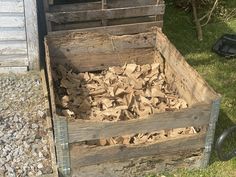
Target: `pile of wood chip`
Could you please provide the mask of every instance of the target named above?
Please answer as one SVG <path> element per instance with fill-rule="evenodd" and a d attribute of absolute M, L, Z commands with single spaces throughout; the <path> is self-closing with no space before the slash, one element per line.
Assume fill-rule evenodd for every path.
<path fill-rule="evenodd" d="M 156 63 L 141 66 L 136 64 L 126 64 L 121 67 L 116 66 L 114 67 L 110 67 L 104 71 L 91 73 L 87 72 L 83 73 L 77 73 L 72 70 L 60 65 L 56 69 L 58 80 L 56 93 L 58 94 L 56 98 L 56 103 L 61 109 L 61 114 L 69 118 L 72 118 L 95 121 L 120 121 L 147 117 L 148 115 L 160 112 L 179 110 L 179 109 L 188 107 L 186 101 L 180 98 L 176 90 L 172 89 L 172 86 L 167 83 L 164 73 L 161 73 L 160 64 Z"/>

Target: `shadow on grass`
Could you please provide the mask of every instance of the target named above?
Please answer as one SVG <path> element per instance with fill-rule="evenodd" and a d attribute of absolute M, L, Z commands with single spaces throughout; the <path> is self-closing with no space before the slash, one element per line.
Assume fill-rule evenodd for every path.
<path fill-rule="evenodd" d="M 215 139 L 218 138 L 223 131 L 233 125 L 236 120 L 236 111 L 234 108 L 236 105 L 236 96 L 235 92 L 236 86 L 236 58 L 230 59 L 230 60 L 220 57 L 212 52 L 212 47 L 218 38 L 220 38 L 223 34 L 228 33 L 236 33 L 236 19 L 229 22 L 225 22 L 211 23 L 203 28 L 204 39 L 201 43 L 197 39 L 194 23 L 193 25 L 192 20 L 192 15 L 174 7 L 171 2 L 173 0 L 168 0 L 164 20 L 164 26 L 163 30 L 164 32 L 176 47 L 184 56 L 190 65 L 192 65 L 205 79 L 216 91 L 222 95 L 222 101 L 220 114 L 218 123 L 217 123 Z M 228 150 L 236 148 L 236 136 L 230 140 L 232 141 L 226 142 L 226 146 Z M 211 160 L 211 164 L 218 160 L 214 151 Z"/>

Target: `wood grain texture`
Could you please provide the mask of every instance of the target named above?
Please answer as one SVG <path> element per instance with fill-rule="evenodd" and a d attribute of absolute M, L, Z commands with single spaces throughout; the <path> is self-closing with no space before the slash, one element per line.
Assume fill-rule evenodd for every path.
<path fill-rule="evenodd" d="M 71 157 L 71 161 L 72 169 L 78 167 L 91 165 L 105 163 L 105 162 L 124 161 L 134 158 L 141 157 L 166 154 L 167 155 L 173 153 L 177 153 L 181 151 L 186 151 L 190 150 L 192 151 L 203 148 L 204 144 L 205 134 L 199 134 L 192 136 L 187 136 L 180 138 L 157 143 L 156 144 L 146 145 L 132 146 L 128 147 L 124 145 L 120 145 L 108 147 L 97 147 L 93 148 L 77 146 L 72 146 L 70 151 Z"/>
<path fill-rule="evenodd" d="M 27 46 L 26 41 L 0 41 L 0 55 L 8 55 L 23 54 L 27 54 Z"/>
<path fill-rule="evenodd" d="M 48 38 L 49 40 L 49 44 L 50 56 L 54 56 L 57 57 L 62 56 L 66 56 L 66 57 L 81 53 L 93 54 L 97 54 L 102 53 L 102 54 L 109 53 L 116 51 L 120 51 L 119 52 L 130 49 L 141 49 L 154 48 L 155 44 L 155 33 L 153 32 L 141 33 L 132 35 L 116 36 L 111 36 L 107 34 L 92 33 L 88 33 L 68 33 L 68 35 L 63 36 L 56 36 Z"/>
<path fill-rule="evenodd" d="M 0 3 L 0 12 L 10 12 L 14 13 L 15 12 L 22 13 L 24 12 L 23 1 L 24 0 L 1 0 Z"/>
<path fill-rule="evenodd" d="M 172 80 L 175 81 L 179 81 L 179 84 L 175 84 L 182 97 L 187 92 L 191 93 L 191 96 L 194 98 L 191 100 L 198 100 L 198 102 L 205 102 L 210 103 L 214 100 L 218 98 L 219 96 L 202 78 L 185 60 L 183 56 L 181 54 L 160 30 L 157 30 L 157 50 L 159 50 L 165 59 L 166 65 L 168 65 L 173 72 L 172 76 Z"/>
<path fill-rule="evenodd" d="M 50 151 L 52 164 L 53 174 L 49 174 L 53 177 L 58 177 L 58 173 L 56 161 L 56 154 L 54 138 L 53 133 L 53 124 L 52 117 L 50 109 L 49 94 L 47 84 L 47 80 L 45 70 L 43 67 L 40 71 L 41 81 L 42 79 L 42 85 L 44 93 L 44 95 L 47 100 L 46 109 L 47 107 L 47 113 L 46 117 L 47 125 L 47 132 L 49 140 L 50 147 Z"/>
<path fill-rule="evenodd" d="M 77 11 L 92 10 L 96 10 L 101 9 L 102 5 L 102 3 L 100 2 L 90 2 L 86 3 L 79 3 L 67 4 L 57 5 L 53 5 L 49 6 L 49 11 L 52 12 L 66 12 Z"/>
<path fill-rule="evenodd" d="M 29 70 L 28 69 L 27 67 L 0 67 L 0 73 L 25 73 Z"/>
<path fill-rule="evenodd" d="M 26 66 L 27 68 L 28 64 L 28 58 L 26 54 L 22 54 L 24 55 L 0 55 L 0 67 L 19 67 Z"/>
<path fill-rule="evenodd" d="M 164 5 L 151 5 L 149 6 L 133 7 L 123 8 L 119 8 L 99 10 L 83 11 L 62 12 L 47 13 L 46 15 L 48 20 L 59 24 L 71 22 L 80 21 L 92 21 L 104 19 L 124 18 L 133 17 L 146 16 L 153 15 L 164 14 Z"/>
<path fill-rule="evenodd" d="M 9 40 L 26 40 L 26 37 L 25 28 L 0 28 L 0 41 Z"/>
<path fill-rule="evenodd" d="M 16 27 L 23 28 L 25 26 L 25 22 L 24 15 L 23 13 L 16 13 L 12 14 L 8 13 L 0 13 L 0 28 L 3 27 Z"/>
<path fill-rule="evenodd" d="M 141 49 L 125 50 L 121 52 L 99 53 L 90 54 L 82 52 L 74 55 L 66 56 L 51 57 L 51 58 L 54 62 L 55 63 L 63 65 L 68 64 L 74 68 L 76 70 L 82 72 L 93 71 L 97 71 L 106 69 L 111 66 L 121 66 L 125 64 L 126 63 L 134 63 L 142 65 L 143 64 L 149 64 L 153 63 L 153 57 L 154 53 L 153 49 L 149 48 L 151 49 Z"/>
<path fill-rule="evenodd" d="M 37 9 L 36 0 L 24 0 L 25 14 L 26 27 L 27 43 L 28 54 L 29 62 L 29 69 L 39 70 L 40 69 L 39 52 L 39 43 L 38 28 L 37 13 Z"/>
<path fill-rule="evenodd" d="M 130 24 L 121 25 L 111 26 L 97 27 L 93 28 L 77 29 L 71 30 L 59 31 L 49 32 L 48 34 L 48 38 L 57 38 L 72 34 L 81 33 L 81 32 L 96 33 L 102 34 L 117 35 L 125 35 L 141 33 L 145 32 L 152 31 L 152 28 L 156 26 L 159 27 L 163 25 L 163 22 L 161 21 L 158 21 L 154 22 L 149 22 Z"/>
<path fill-rule="evenodd" d="M 81 141 L 90 140 L 102 139 L 124 135 L 127 135 L 139 133 L 144 133 L 163 130 L 175 128 L 181 128 L 194 126 L 198 127 L 200 126 L 207 125 L 209 121 L 210 117 L 210 109 L 209 105 L 199 105 L 195 107 L 181 110 L 177 112 L 170 112 L 158 113 L 147 117 L 142 119 L 126 121 L 121 121 L 112 123 L 106 122 L 84 122 L 80 121 L 76 122 L 69 122 L 68 126 L 69 128 L 69 143 L 73 143 Z"/>

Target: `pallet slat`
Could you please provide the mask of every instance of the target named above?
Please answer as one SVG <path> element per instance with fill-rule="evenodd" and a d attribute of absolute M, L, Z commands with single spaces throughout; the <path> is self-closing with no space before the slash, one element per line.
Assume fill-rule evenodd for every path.
<path fill-rule="evenodd" d="M 170 155 L 174 153 L 178 153 L 182 151 L 186 151 L 190 150 L 192 151 L 200 149 L 204 147 L 205 134 L 198 134 L 200 135 L 188 136 L 183 137 L 185 138 L 180 138 L 149 145 L 145 145 L 129 147 L 122 145 L 114 146 L 110 147 L 90 148 L 88 147 L 80 148 L 80 146 L 73 146 L 70 151 L 71 157 L 71 161 L 72 169 L 84 166 L 105 163 L 105 162 L 124 161 L 134 158 L 138 157 L 142 157 L 156 155 L 161 155 L 166 154 L 166 156 Z"/>
<path fill-rule="evenodd" d="M 209 122 L 210 116 L 210 109 L 209 105 L 204 104 L 191 108 L 182 110 L 178 112 L 168 112 L 155 114 L 150 116 L 145 119 L 134 120 L 128 121 L 123 121 L 112 123 L 106 123 L 96 122 L 92 123 L 72 122 L 68 124 L 69 130 L 69 142 L 72 143 L 88 140 L 104 139 L 117 136 L 134 134 L 139 133 L 144 133 L 163 130 L 169 129 L 189 127 L 193 126 L 197 127 L 205 125 Z"/>
<path fill-rule="evenodd" d="M 87 11 L 61 12 L 47 13 L 46 15 L 48 20 L 57 23 L 61 24 L 64 23 L 80 21 L 92 21 L 104 19 L 109 19 L 126 18 L 133 17 L 148 16 L 153 15 L 164 14 L 164 5 L 149 5 L 151 6 L 133 7 L 123 8 L 111 9 L 95 10 Z"/>

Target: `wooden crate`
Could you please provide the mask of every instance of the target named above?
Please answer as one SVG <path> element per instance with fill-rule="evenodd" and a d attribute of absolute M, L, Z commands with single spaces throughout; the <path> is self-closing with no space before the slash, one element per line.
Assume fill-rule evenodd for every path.
<path fill-rule="evenodd" d="M 142 22 L 154 22 L 161 28 L 163 24 L 163 17 L 165 6 L 163 0 L 95 0 L 87 2 L 85 0 L 81 2 L 69 4 L 53 5 L 54 4 L 49 5 L 48 0 L 45 0 L 45 7 L 48 31 L 68 30 L 75 29 L 88 28 L 95 27 L 116 25 L 125 24 L 130 24 Z"/>
<path fill-rule="evenodd" d="M 196 71 L 188 65 L 184 58 L 161 31 L 159 28 L 153 27 L 153 23 L 124 25 L 67 31 L 53 32 L 46 37 L 46 56 L 52 108 L 55 131 L 58 162 L 60 173 L 76 176 L 144 176 L 144 174 L 153 170 L 162 170 L 180 167 L 204 167 L 208 164 L 211 152 L 214 136 L 215 127 L 218 116 L 220 103 L 220 96 L 214 92 Z M 181 97 L 185 99 L 189 104 L 189 108 L 174 112 L 165 112 L 152 115 L 145 119 L 134 120 L 115 122 L 85 122 L 81 120 L 71 121 L 67 121 L 66 118 L 57 114 L 55 102 L 54 78 L 51 70 L 59 64 L 63 65 L 68 64 L 78 71 L 93 71 L 102 70 L 110 66 L 122 65 L 126 63 L 134 62 L 138 64 L 144 64 L 151 63 L 155 60 L 160 62 L 167 78 L 168 82 L 173 84 L 177 89 Z M 78 144 L 83 141 L 100 139 L 132 134 L 141 133 L 178 128 L 191 127 L 201 127 L 202 132 L 192 135 L 187 135 L 154 144 L 146 145 L 138 145 L 130 146 L 120 145 L 100 147 L 93 147 L 84 149 Z M 144 164 L 145 168 L 141 165 Z"/>

